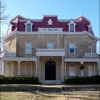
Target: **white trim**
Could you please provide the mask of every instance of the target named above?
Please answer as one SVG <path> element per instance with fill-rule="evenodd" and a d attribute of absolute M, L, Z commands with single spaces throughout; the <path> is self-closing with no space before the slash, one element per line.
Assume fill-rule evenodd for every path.
<path fill-rule="evenodd" d="M 75 51 L 76 46 L 75 48 L 75 42 L 69 42 L 69 54 L 76 54 L 76 49 Z M 74 45 L 74 53 L 70 53 L 70 43 L 73 43 Z"/>
<path fill-rule="evenodd" d="M 50 18 L 48 21 L 48 25 L 53 25 L 53 22 Z"/>
<path fill-rule="evenodd" d="M 28 19 L 26 23 L 25 24 L 25 32 L 27 32 L 27 24 L 30 24 L 31 26 L 31 31 L 29 32 L 32 32 L 32 27 L 33 23 L 30 23 L 32 22 Z"/>
<path fill-rule="evenodd" d="M 32 42 L 28 41 L 26 42 L 25 43 L 25 54 L 32 54 Z M 30 52 L 27 52 L 27 46 L 29 45 L 27 45 L 29 42 L 31 47 L 29 48 L 28 46 L 28 49 L 30 49 Z"/>
<path fill-rule="evenodd" d="M 88 21 L 89 22 L 91 21 L 85 17 L 86 16 L 81 15 L 73 19 L 77 19 L 81 17 L 82 17 Z"/>
<path fill-rule="evenodd" d="M 74 33 L 76 31 L 76 27 L 75 29 L 76 23 L 75 24 L 72 18 L 71 20 L 68 24 L 69 28 L 68 26 L 69 32 L 71 32 L 70 27 L 71 24 L 75 25 L 74 26 Z"/>
<path fill-rule="evenodd" d="M 25 65 L 25 76 L 27 71 L 26 68 L 28 63 L 29 65 L 30 63 L 31 67 L 30 65 L 31 69 L 31 76 L 32 76 L 32 63 L 30 62 L 26 62 Z"/>

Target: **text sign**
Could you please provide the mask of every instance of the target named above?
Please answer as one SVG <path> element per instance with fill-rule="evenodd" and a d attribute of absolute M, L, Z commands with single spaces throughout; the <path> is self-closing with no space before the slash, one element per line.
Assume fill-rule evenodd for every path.
<path fill-rule="evenodd" d="M 63 32 L 63 28 L 38 28 L 38 32 Z"/>

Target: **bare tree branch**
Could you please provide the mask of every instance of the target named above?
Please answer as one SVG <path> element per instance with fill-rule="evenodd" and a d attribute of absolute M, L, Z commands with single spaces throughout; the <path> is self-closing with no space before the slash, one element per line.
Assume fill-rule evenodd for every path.
<path fill-rule="evenodd" d="M 6 4 L 1 0 L 0 1 L 0 25 L 1 23 L 5 23 L 5 22 L 8 18 L 9 15 L 6 15 L 5 12 L 6 8 Z"/>

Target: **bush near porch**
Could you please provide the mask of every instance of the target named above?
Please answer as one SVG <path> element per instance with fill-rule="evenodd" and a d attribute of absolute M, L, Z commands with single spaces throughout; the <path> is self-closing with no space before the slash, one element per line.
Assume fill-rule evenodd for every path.
<path fill-rule="evenodd" d="M 0 76 L 0 84 L 39 84 L 39 79 L 37 77 L 31 76 L 24 76 L 10 77 Z"/>
<path fill-rule="evenodd" d="M 65 79 L 64 83 L 67 84 L 100 84 L 100 76 L 93 76 L 89 77 L 88 76 L 84 77 L 78 77 L 67 79 Z"/>

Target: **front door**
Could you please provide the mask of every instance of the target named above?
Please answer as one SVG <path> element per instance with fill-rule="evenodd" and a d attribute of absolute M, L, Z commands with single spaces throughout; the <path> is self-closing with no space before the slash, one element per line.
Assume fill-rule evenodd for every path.
<path fill-rule="evenodd" d="M 53 61 L 47 61 L 45 64 L 45 80 L 56 80 L 56 63 Z"/>

